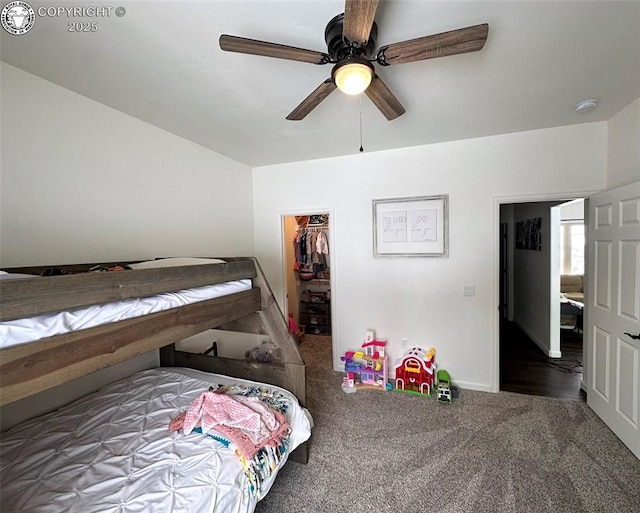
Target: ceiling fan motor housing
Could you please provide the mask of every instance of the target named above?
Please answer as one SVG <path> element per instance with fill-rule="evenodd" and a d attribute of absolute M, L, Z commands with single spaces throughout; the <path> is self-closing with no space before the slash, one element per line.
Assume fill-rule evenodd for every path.
<path fill-rule="evenodd" d="M 377 36 L 377 24 L 373 22 L 369 38 L 364 46 L 344 39 L 343 32 L 344 12 L 333 18 L 327 25 L 325 31 L 325 40 L 327 44 L 328 53 L 334 63 L 342 60 L 349 55 L 355 55 L 370 59 L 373 55 L 376 48 L 375 40 Z"/>

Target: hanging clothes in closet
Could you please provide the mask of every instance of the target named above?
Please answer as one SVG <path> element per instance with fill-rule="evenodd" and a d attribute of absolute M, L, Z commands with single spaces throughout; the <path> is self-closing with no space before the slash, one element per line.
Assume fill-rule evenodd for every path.
<path fill-rule="evenodd" d="M 329 268 L 329 248 L 326 227 L 303 227 L 298 229 L 293 242 L 295 259 L 294 265 L 294 269 L 299 272 L 299 278 L 304 281 L 316 279 L 328 278 Z"/>

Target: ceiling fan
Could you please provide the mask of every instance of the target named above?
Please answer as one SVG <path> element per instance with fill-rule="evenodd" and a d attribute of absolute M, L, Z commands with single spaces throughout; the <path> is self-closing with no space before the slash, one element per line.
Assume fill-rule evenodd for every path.
<path fill-rule="evenodd" d="M 219 43 L 222 50 L 298 61 L 321 65 L 330 63 L 334 64 L 330 77 L 321 84 L 287 116 L 286 120 L 301 120 L 337 88 L 348 94 L 357 94 L 364 92 L 388 120 L 392 120 L 404 114 L 405 109 L 375 71 L 374 62 L 382 66 L 386 66 L 477 51 L 483 49 L 488 33 L 487 23 L 418 38 L 383 46 L 376 51 L 377 26 L 374 20 L 379 0 L 345 0 L 345 11 L 330 20 L 325 29 L 326 53 L 224 34 L 220 36 Z"/>

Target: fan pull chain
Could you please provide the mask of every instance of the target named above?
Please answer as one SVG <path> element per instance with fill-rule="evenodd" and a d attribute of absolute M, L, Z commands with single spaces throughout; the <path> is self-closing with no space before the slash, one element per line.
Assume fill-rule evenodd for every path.
<path fill-rule="evenodd" d="M 359 151 L 362 152 L 364 151 L 362 141 L 362 95 L 361 93 L 359 100 L 359 114 L 360 134 L 360 146 Z"/>

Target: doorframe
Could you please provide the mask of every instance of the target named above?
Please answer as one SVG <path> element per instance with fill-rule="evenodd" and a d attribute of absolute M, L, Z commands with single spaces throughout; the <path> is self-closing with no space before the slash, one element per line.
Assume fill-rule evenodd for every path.
<path fill-rule="evenodd" d="M 296 209 L 282 210 L 278 212 L 279 216 L 280 230 L 280 280 L 282 285 L 281 302 L 285 320 L 288 316 L 287 287 L 286 278 L 287 274 L 285 248 L 285 217 L 329 214 L 329 232 L 328 236 L 330 260 L 330 274 L 329 283 L 331 294 L 331 323 L 332 355 L 338 354 L 337 349 L 337 345 L 338 331 L 336 314 L 338 301 L 335 288 L 336 278 L 336 259 L 335 228 L 336 224 L 334 207 L 306 209 L 302 208 Z"/>
<path fill-rule="evenodd" d="M 500 391 L 500 235 L 500 208 L 502 204 L 558 201 L 581 197 L 587 201 L 590 196 L 605 189 L 590 189 L 581 191 L 571 191 L 516 195 L 496 195 L 492 196 L 493 206 L 493 211 L 491 233 L 491 280 L 492 284 L 491 297 L 491 302 L 493 306 L 492 323 L 492 333 L 491 372 L 493 377 L 491 391 L 496 393 Z M 583 337 L 583 355 L 586 351 L 586 337 Z M 581 387 L 585 388 L 585 374 L 583 374 Z M 585 219 L 585 231 L 588 227 L 586 224 L 589 220 Z M 585 279 L 587 279 L 587 274 L 588 269 L 585 269 Z M 585 316 L 587 313 L 587 304 L 585 303 Z"/>

